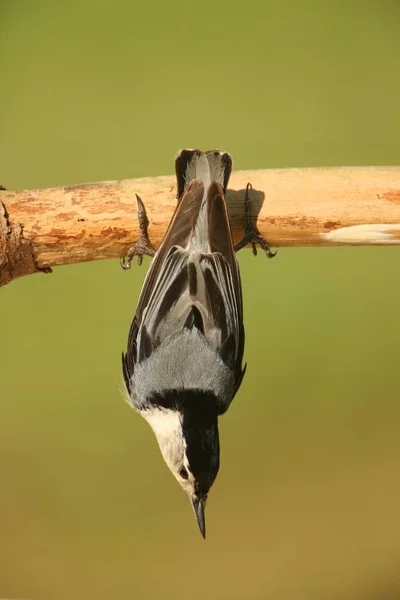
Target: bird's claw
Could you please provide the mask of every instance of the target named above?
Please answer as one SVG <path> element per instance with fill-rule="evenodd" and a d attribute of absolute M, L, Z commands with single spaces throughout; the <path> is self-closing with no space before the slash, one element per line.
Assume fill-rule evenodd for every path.
<path fill-rule="evenodd" d="M 139 241 L 129 249 L 126 255 L 120 259 L 121 267 L 125 270 L 129 270 L 131 267 L 131 263 L 134 257 L 137 256 L 137 263 L 139 267 L 142 263 L 143 255 L 147 255 L 153 257 L 155 253 L 148 236 L 148 224 L 149 224 L 145 207 L 140 197 L 136 193 L 137 205 L 137 211 L 140 233 Z"/>
<path fill-rule="evenodd" d="M 246 192 L 244 202 L 244 236 L 240 242 L 235 247 L 235 252 L 237 252 L 249 244 L 251 244 L 253 253 L 256 257 L 257 253 L 257 244 L 264 251 L 268 258 L 272 258 L 277 255 L 277 251 L 272 252 L 268 243 L 260 234 L 256 227 L 253 223 L 251 218 L 249 190 L 253 187 L 248 183 L 246 187 Z"/>

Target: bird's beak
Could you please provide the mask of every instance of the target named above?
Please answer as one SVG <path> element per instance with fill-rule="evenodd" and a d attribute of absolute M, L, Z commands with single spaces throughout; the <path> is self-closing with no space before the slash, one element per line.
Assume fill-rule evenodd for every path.
<path fill-rule="evenodd" d="M 206 497 L 196 497 L 196 496 L 192 498 L 192 504 L 200 531 L 205 540 L 206 535 L 205 528 L 205 516 L 204 512 L 205 508 Z"/>

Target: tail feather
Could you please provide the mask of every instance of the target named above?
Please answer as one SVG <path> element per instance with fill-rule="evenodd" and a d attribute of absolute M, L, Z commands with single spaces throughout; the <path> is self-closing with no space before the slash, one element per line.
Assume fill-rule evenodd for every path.
<path fill-rule="evenodd" d="M 225 193 L 232 168 L 232 158 L 230 154 L 216 150 L 204 152 L 197 150 L 184 149 L 178 152 L 175 162 L 178 190 L 178 200 L 182 197 L 185 189 L 192 179 L 199 179 L 203 182 L 205 191 L 213 181 L 217 181 L 222 187 Z"/>
<path fill-rule="evenodd" d="M 208 188 L 211 182 L 210 175 L 210 168 L 206 153 L 198 151 L 193 154 L 190 160 L 186 164 L 185 176 L 186 186 L 194 179 L 199 179 L 203 182 L 205 190 Z"/>
<path fill-rule="evenodd" d="M 232 158 L 230 154 L 226 152 L 216 150 L 206 152 L 207 157 L 209 165 L 211 183 L 215 181 L 221 185 L 225 194 L 232 168 Z"/>

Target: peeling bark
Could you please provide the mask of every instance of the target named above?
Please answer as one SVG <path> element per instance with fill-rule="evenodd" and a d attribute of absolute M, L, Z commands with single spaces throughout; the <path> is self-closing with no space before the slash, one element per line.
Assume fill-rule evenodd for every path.
<path fill-rule="evenodd" d="M 7 209 L 4 203 L 0 201 L 0 286 L 4 285 L 12 280 L 24 275 L 31 274 L 40 270 L 35 262 L 32 243 L 24 238 L 23 229 L 23 225 L 19 223 L 11 224 L 9 220 Z"/>

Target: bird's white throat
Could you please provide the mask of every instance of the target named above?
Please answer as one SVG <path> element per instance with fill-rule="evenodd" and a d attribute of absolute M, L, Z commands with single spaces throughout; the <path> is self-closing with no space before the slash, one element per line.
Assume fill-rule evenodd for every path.
<path fill-rule="evenodd" d="M 177 472 L 182 465 L 186 463 L 185 456 L 186 443 L 182 431 L 182 418 L 179 412 L 175 410 L 160 408 L 157 407 L 141 411 L 142 416 L 147 420 L 154 432 L 157 439 L 162 456 L 172 472 L 177 479 Z"/>
<path fill-rule="evenodd" d="M 172 438 L 178 435 L 181 436 L 182 428 L 182 422 L 180 413 L 178 411 L 164 408 L 155 407 L 141 412 L 142 416 L 147 420 L 154 432 L 157 438 Z"/>

